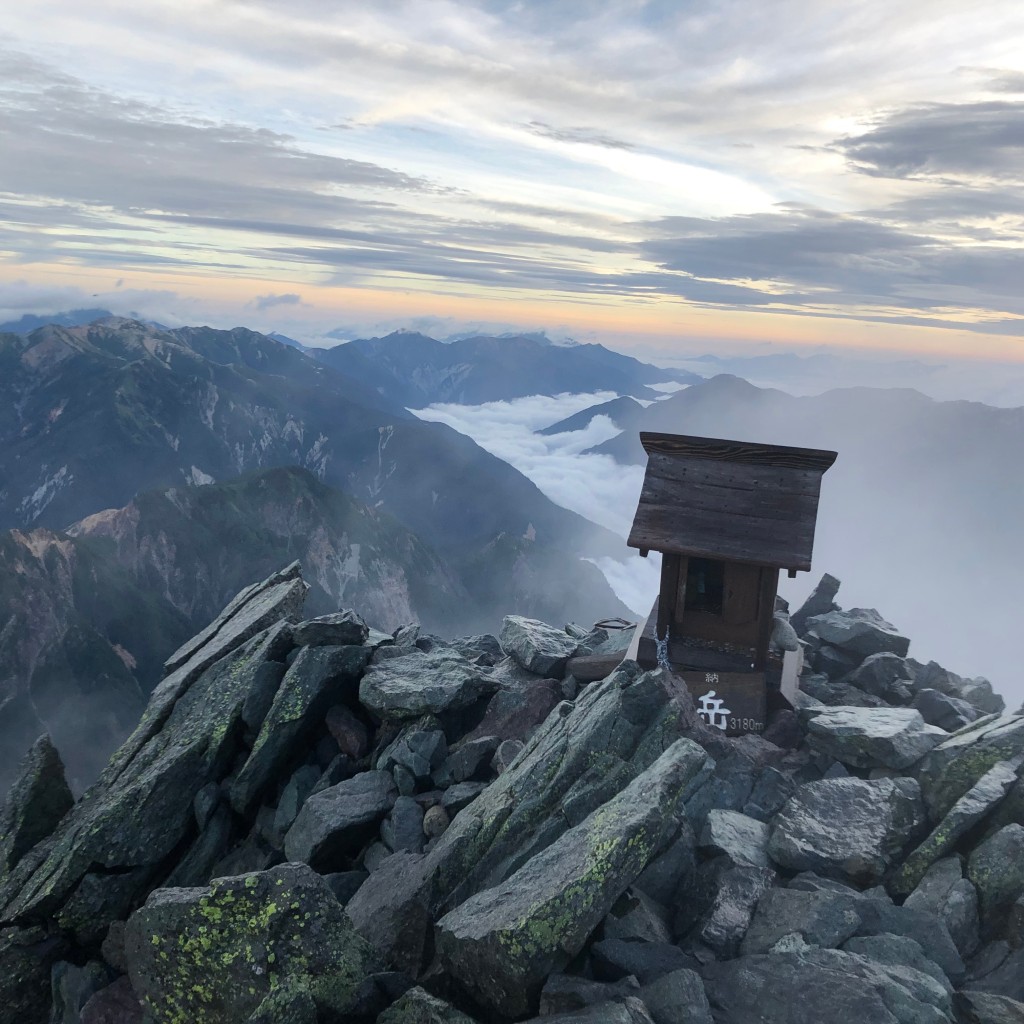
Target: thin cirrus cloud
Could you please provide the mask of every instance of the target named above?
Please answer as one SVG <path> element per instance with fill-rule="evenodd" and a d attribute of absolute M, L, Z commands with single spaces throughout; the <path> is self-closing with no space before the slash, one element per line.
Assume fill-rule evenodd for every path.
<path fill-rule="evenodd" d="M 742 0 L 712 6 L 611 0 L 590 5 L 489 0 L 406 0 L 384 5 L 268 0 L 237 5 L 103 0 L 85 13 L 67 0 L 40 0 L 6 16 L 7 50 L 0 54 L 0 269 L 146 272 L 150 284 L 171 273 L 248 281 L 237 309 L 313 319 L 329 315 L 334 287 L 357 291 L 386 314 L 389 291 L 450 295 L 453 310 L 466 299 L 576 303 L 599 326 L 598 307 L 658 302 L 665 333 L 697 315 L 745 313 L 752 332 L 778 314 L 817 320 L 822 342 L 836 319 L 1012 337 L 1022 310 L 1016 291 L 1024 231 L 1024 71 L 1013 43 L 1024 31 L 1021 5 L 998 0 L 981 20 L 951 0 L 895 5 L 878 0 L 817 4 L 813 18 L 797 0 L 768 5 Z M 300 294 L 307 302 L 262 304 L 250 297 Z"/>

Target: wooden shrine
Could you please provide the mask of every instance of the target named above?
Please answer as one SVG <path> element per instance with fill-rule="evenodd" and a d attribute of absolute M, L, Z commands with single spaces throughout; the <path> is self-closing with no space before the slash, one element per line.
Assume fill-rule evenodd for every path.
<path fill-rule="evenodd" d="M 791 575 L 810 569 L 821 477 L 837 458 L 836 452 L 681 435 L 642 432 L 639 437 L 649 458 L 642 491 L 628 543 L 646 557 L 651 549 L 663 553 L 659 595 L 637 644 L 637 661 L 648 669 L 664 663 L 684 678 L 705 721 L 731 734 L 763 731 L 767 713 L 781 703 L 782 658 L 769 652 L 780 568 Z"/>

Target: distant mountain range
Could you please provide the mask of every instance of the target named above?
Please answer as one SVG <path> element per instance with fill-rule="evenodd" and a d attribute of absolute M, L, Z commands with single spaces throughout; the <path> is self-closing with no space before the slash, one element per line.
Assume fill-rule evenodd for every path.
<path fill-rule="evenodd" d="M 840 455 L 823 480 L 814 563 L 843 578 L 846 592 L 882 602 L 881 610 L 923 643 L 935 642 L 934 655 L 925 648 L 914 654 L 989 674 L 996 685 L 1011 690 L 1019 662 L 1018 639 L 1024 557 L 1020 523 L 1024 520 L 1024 408 L 997 408 L 974 402 L 940 402 L 908 389 L 845 388 L 806 398 L 757 387 L 736 376 L 720 375 L 646 408 L 623 401 L 592 407 L 547 430 L 583 429 L 595 414 L 609 415 L 623 433 L 588 451 L 611 456 L 620 464 L 642 465 L 647 460 L 638 438 L 640 431 L 679 433 L 831 449 Z"/>
<path fill-rule="evenodd" d="M 66 311 L 48 315 L 25 314 L 17 320 L 0 323 L 0 334 L 7 333 L 25 336 L 42 327 L 49 325 L 68 327 L 84 326 L 95 321 L 113 316 L 109 310 L 95 308 Z"/>
<path fill-rule="evenodd" d="M 165 331 L 131 320 L 107 318 L 86 326 L 49 325 L 22 335 L 0 334 L 0 530 L 0 626 L 0 746 L 13 762 L 44 726 L 65 739 L 68 728 L 91 736 L 100 763 L 136 715 L 165 655 L 206 621 L 247 579 L 299 557 L 316 585 L 311 607 L 323 611 L 356 603 L 389 629 L 411 618 L 450 634 L 497 628 L 504 612 L 583 621 L 628 613 L 598 570 L 581 555 L 623 554 L 622 540 L 548 500 L 531 481 L 454 430 L 412 417 L 396 399 L 275 340 L 244 329 L 185 328 Z"/>
<path fill-rule="evenodd" d="M 534 334 L 499 337 L 476 336 L 445 343 L 415 332 L 399 331 L 382 338 L 359 339 L 328 349 L 309 350 L 317 359 L 359 381 L 370 391 L 412 409 L 443 402 L 470 404 L 514 399 L 534 394 L 589 393 L 608 390 L 650 399 L 662 397 L 648 385 L 667 382 L 692 383 L 704 379 L 689 371 L 664 369 L 612 351 L 598 344 L 556 345 Z"/>

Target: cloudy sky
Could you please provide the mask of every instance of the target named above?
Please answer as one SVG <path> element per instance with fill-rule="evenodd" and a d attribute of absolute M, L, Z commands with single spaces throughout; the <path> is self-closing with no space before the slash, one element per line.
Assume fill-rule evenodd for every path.
<path fill-rule="evenodd" d="M 537 327 L 650 352 L 721 349 L 746 342 L 849 346 L 1006 359 L 1024 358 L 1024 6 L 1015 0 L 844 1 L 640 0 L 505 2 L 294 0 L 34 0 L 6 7 L 0 43 L 0 317 L 93 304 L 173 322 L 243 323 L 312 340 L 337 327 L 357 334 L 407 324 L 440 333 L 468 324 Z"/>

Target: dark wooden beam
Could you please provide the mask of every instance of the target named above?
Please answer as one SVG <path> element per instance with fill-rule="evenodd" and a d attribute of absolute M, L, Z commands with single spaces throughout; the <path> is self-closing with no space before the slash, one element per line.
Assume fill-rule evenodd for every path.
<path fill-rule="evenodd" d="M 778 585 L 778 569 L 761 568 L 759 612 L 759 631 L 754 664 L 756 671 L 763 671 L 766 665 L 770 640 L 774 624 L 774 608 Z"/>
<path fill-rule="evenodd" d="M 676 618 L 676 604 L 681 562 L 680 556 L 672 554 L 665 554 L 662 560 L 657 623 L 657 638 L 663 640 L 666 636 L 669 626 Z"/>
<path fill-rule="evenodd" d="M 798 469 L 816 469 L 824 473 L 834 462 L 838 454 L 832 451 L 685 435 L 645 432 L 640 432 L 640 439 L 645 451 L 666 454 L 763 465 L 782 466 Z"/>

